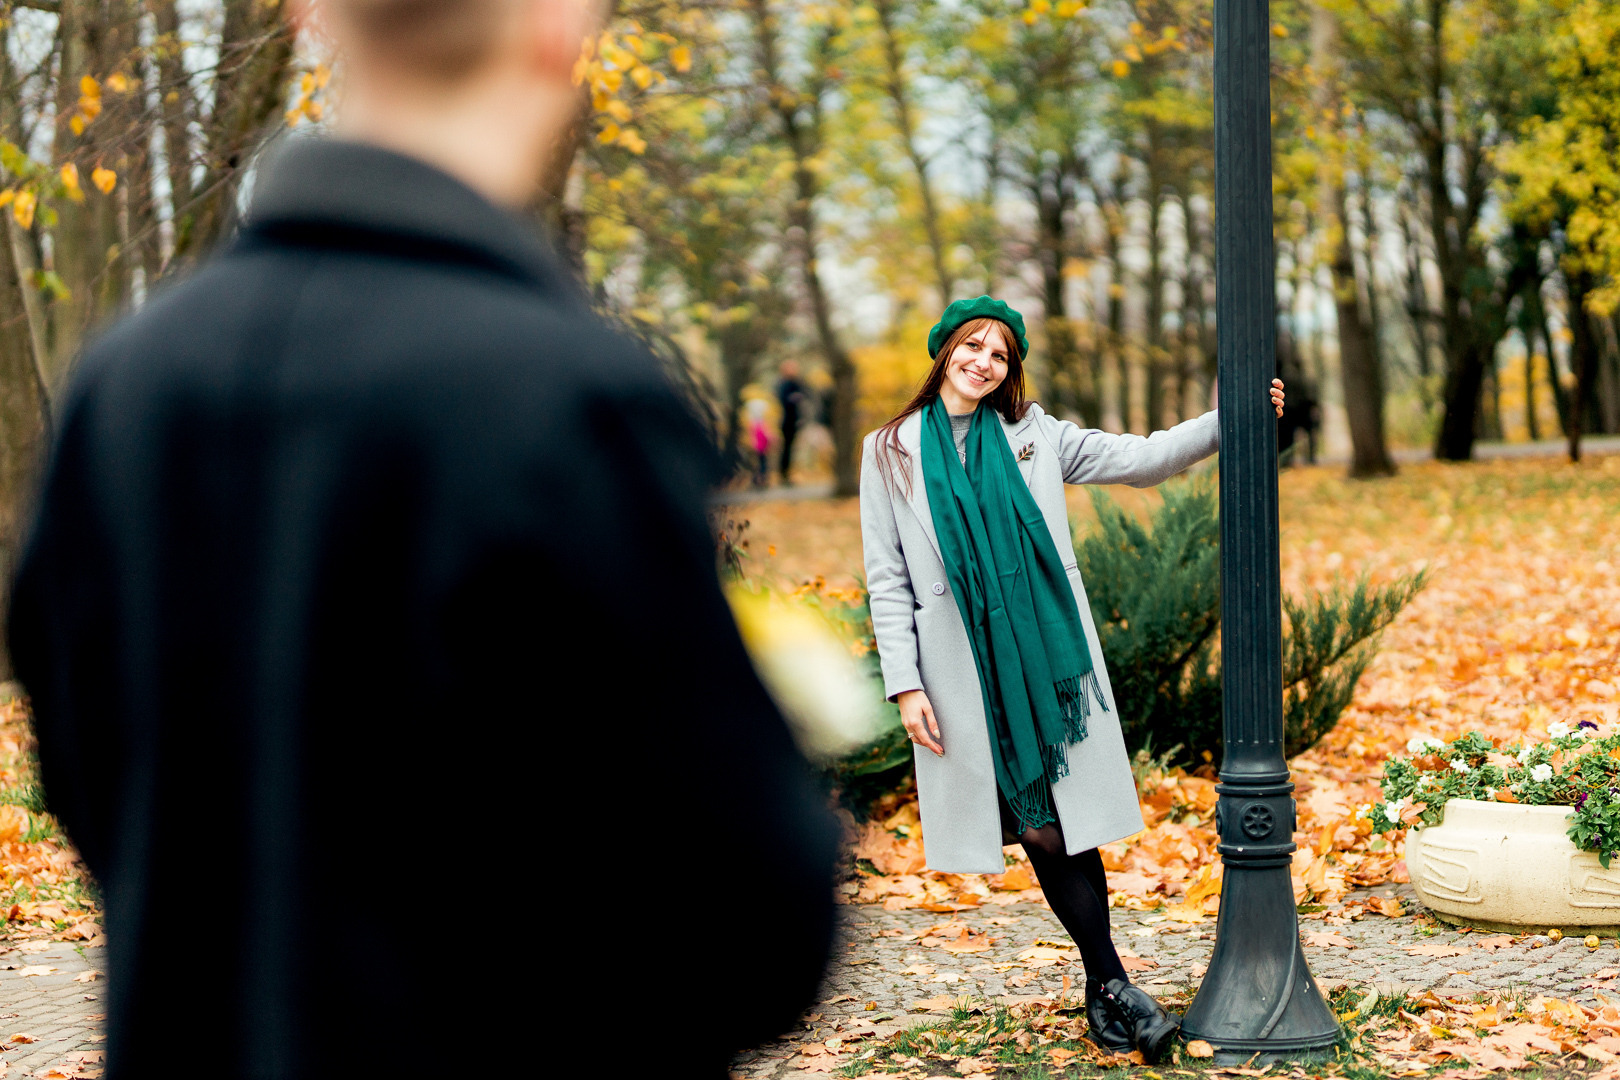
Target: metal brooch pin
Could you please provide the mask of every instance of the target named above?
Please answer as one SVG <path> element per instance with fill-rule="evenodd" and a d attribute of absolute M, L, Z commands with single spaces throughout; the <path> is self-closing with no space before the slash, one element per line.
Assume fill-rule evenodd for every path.
<path fill-rule="evenodd" d="M 1019 463 L 1030 459 L 1034 456 L 1035 446 L 1035 442 L 1030 442 L 1023 445 L 1017 453 L 1016 459 Z"/>

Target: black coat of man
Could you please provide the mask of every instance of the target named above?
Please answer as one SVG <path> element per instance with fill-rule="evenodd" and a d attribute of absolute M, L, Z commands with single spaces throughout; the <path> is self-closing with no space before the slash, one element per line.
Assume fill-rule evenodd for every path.
<path fill-rule="evenodd" d="M 351 143 L 298 142 L 261 175 L 245 227 L 228 251 L 106 333 L 85 355 L 64 404 L 35 527 L 14 588 L 9 646 L 36 713 L 45 793 L 106 892 L 110 1078 L 168 1075 L 185 1066 L 224 1076 L 441 1075 L 475 1066 L 526 1072 L 548 1058 L 599 1057 L 604 1070 L 723 1076 L 729 1051 L 783 1029 L 811 996 L 829 945 L 833 826 L 777 712 L 752 671 L 717 583 L 703 505 L 717 459 L 646 353 L 596 320 L 526 226 L 450 177 L 410 159 Z"/>

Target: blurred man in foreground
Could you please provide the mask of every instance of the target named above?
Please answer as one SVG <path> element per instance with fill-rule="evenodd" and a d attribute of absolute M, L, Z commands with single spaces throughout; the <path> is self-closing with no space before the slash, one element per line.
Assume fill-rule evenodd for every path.
<path fill-rule="evenodd" d="M 812 994 L 828 946 L 833 831 L 781 719 L 751 669 L 717 585 L 702 505 L 719 463 L 649 357 L 601 327 L 546 249 L 516 216 L 578 98 L 569 76 L 591 18 L 574 0 L 324 0 L 347 69 L 338 140 L 294 143 L 261 173 L 243 232 L 222 256 L 105 334 L 86 354 L 67 404 L 10 616 L 10 648 L 35 706 L 47 796 L 105 889 L 109 955 L 109 1077 L 170 1075 L 194 1058 L 213 1076 L 436 1076 L 474 1065 L 527 1072 L 543 1058 L 600 1058 L 601 1074 L 724 1075 L 729 1051 L 783 1028 Z"/>

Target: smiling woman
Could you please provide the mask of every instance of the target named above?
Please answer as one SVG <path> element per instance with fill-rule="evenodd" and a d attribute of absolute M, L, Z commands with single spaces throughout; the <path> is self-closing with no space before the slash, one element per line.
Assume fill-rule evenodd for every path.
<path fill-rule="evenodd" d="M 1115 1053 L 1139 1048 L 1150 1063 L 1162 1054 L 1177 1030 L 1178 1020 L 1128 979 L 1110 937 L 1105 874 L 1096 846 L 1139 832 L 1142 821 L 1118 715 L 1068 528 L 1064 483 L 1156 484 L 1216 451 L 1220 431 L 1214 412 L 1149 437 L 1109 434 L 1057 420 L 1025 397 L 1024 365 L 1028 344 L 1020 314 L 993 297 L 951 303 L 927 339 L 933 366 L 912 401 L 866 441 L 861 482 L 862 535 L 873 625 L 887 696 L 898 704 L 915 756 L 927 865 L 936 871 L 1000 873 L 1003 842 L 1023 844 L 1051 906 L 1079 947 L 1085 965 L 1091 1038 Z M 1271 395 L 1281 405 L 1280 382 Z"/>

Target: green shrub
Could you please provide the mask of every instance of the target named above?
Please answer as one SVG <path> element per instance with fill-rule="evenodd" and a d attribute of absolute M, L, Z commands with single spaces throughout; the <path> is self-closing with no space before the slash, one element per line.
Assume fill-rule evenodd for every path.
<path fill-rule="evenodd" d="M 1219 760 L 1222 734 L 1219 637 L 1219 530 L 1217 490 L 1209 475 L 1164 485 L 1162 502 L 1146 525 L 1116 504 L 1103 490 L 1091 490 L 1098 526 L 1077 543 L 1077 556 L 1108 666 L 1127 746 L 1132 751 L 1181 744 L 1180 761 Z M 1374 589 L 1363 576 L 1352 585 L 1302 597 L 1284 596 L 1283 703 L 1285 754 L 1291 757 L 1310 747 L 1332 728 L 1351 699 L 1355 685 L 1376 652 L 1378 636 L 1427 581 L 1421 572 Z"/>

